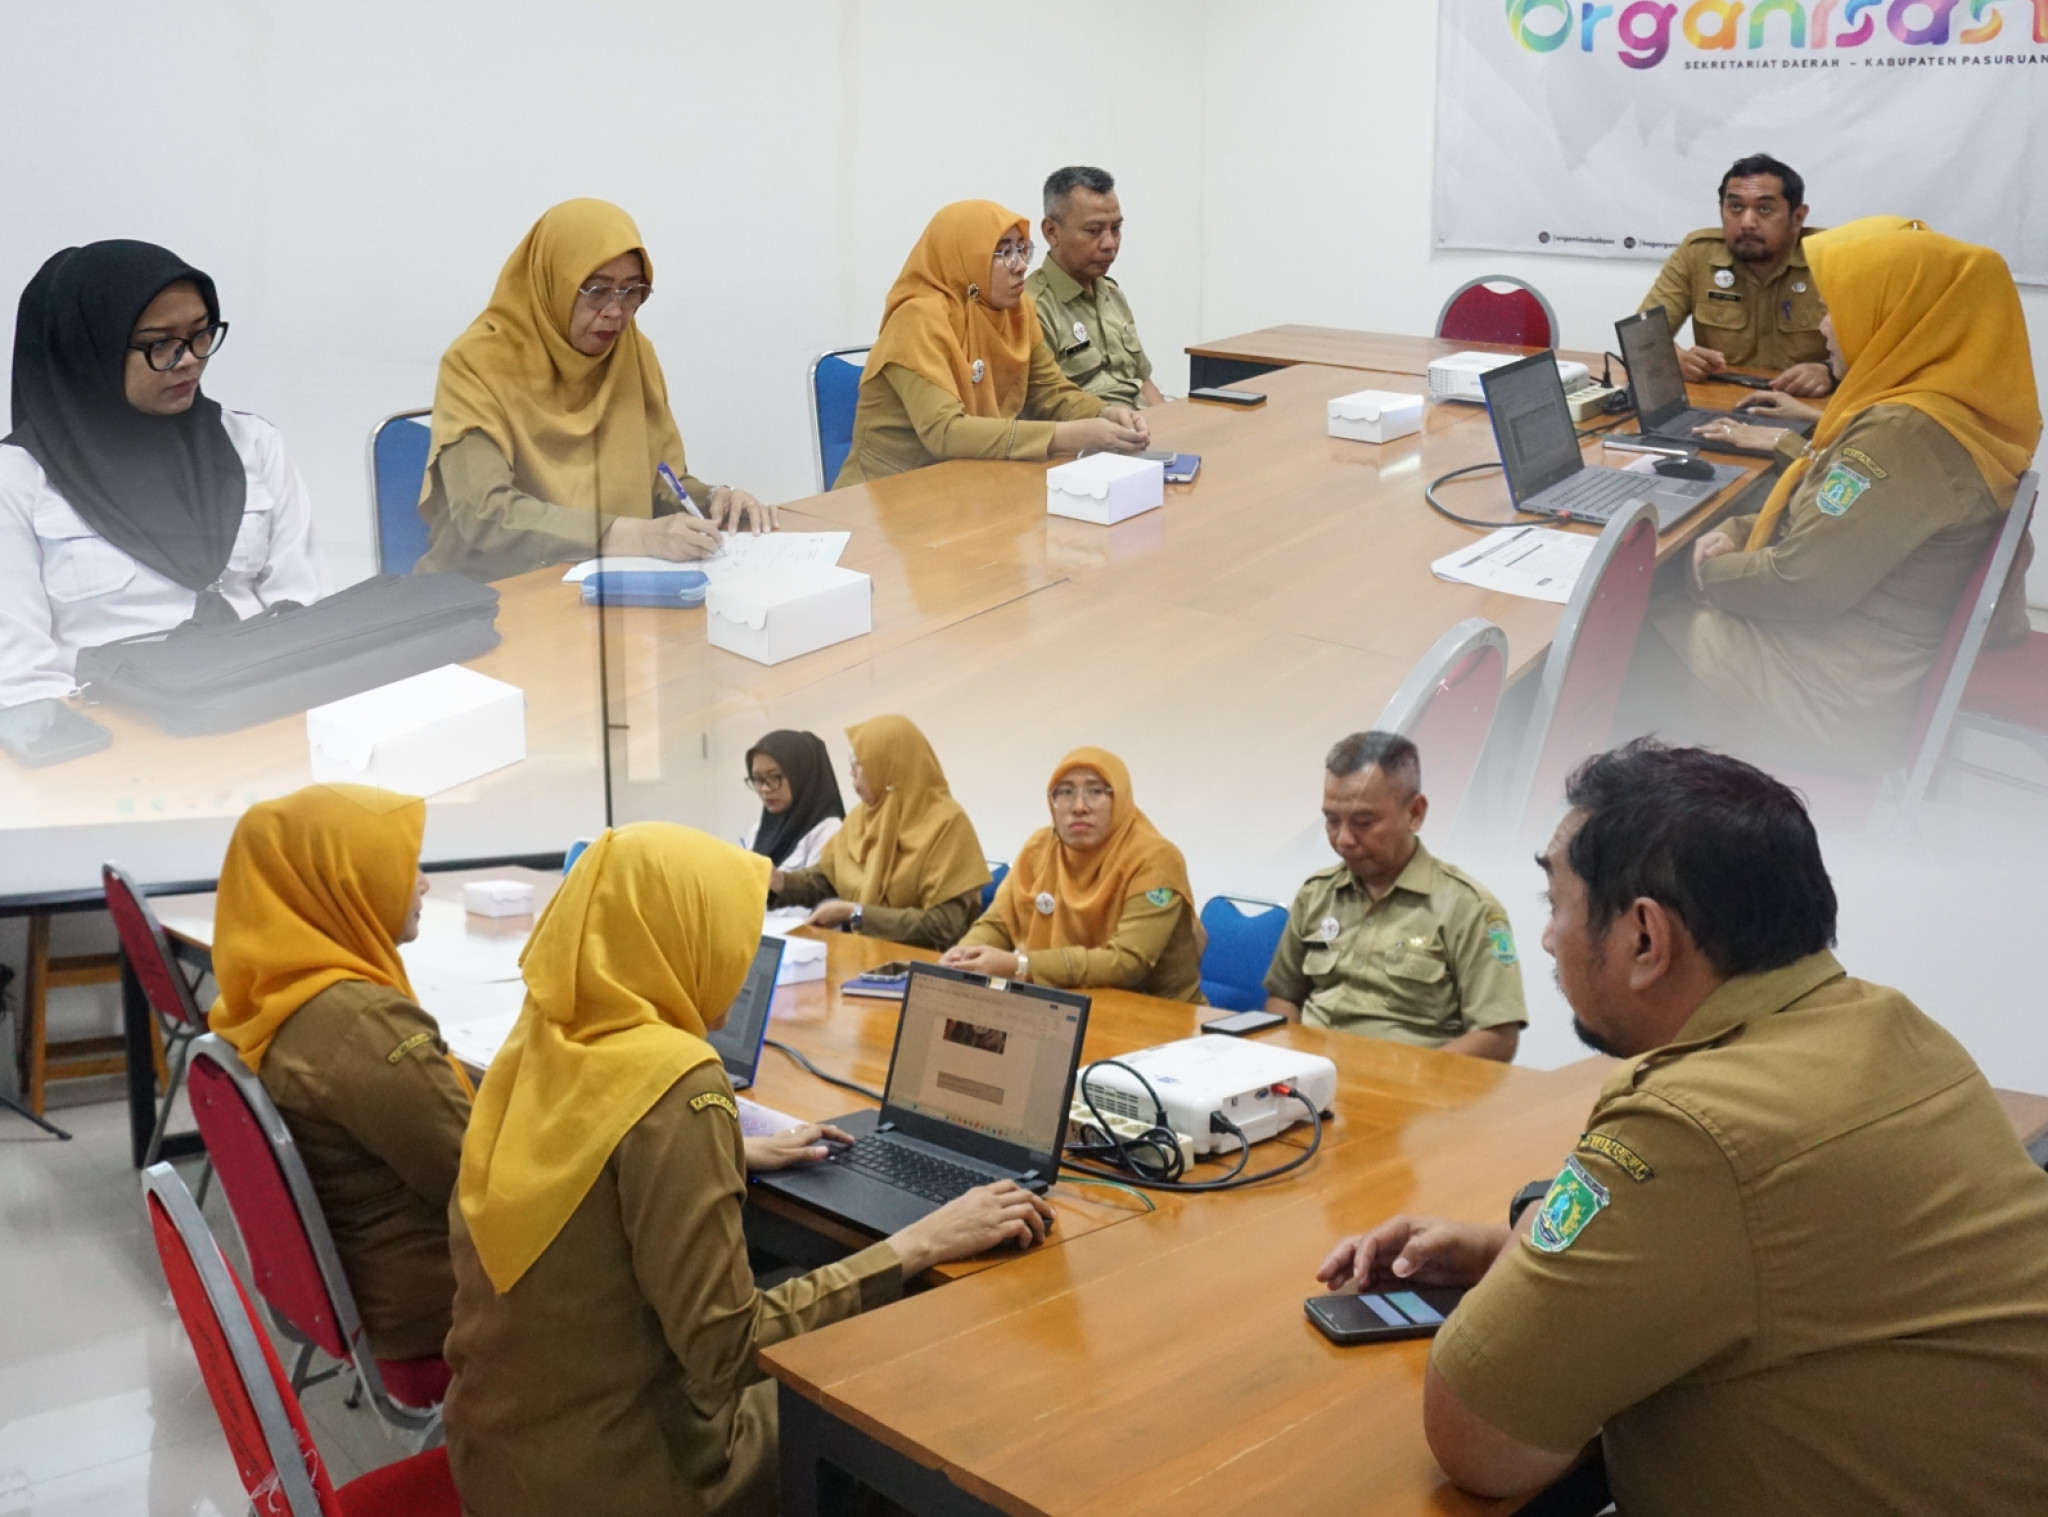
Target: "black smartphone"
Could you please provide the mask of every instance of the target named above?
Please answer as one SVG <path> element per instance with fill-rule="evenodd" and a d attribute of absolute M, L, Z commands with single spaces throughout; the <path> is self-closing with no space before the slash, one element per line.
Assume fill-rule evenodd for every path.
<path fill-rule="evenodd" d="M 1220 1033 L 1235 1036 L 1245 1036 L 1286 1024 L 1287 1019 L 1280 1014 L 1259 1010 L 1254 1010 L 1235 1014 L 1201 1024 L 1200 1031 L 1204 1033 Z"/>
<path fill-rule="evenodd" d="M 912 967 L 910 961 L 889 961 L 862 972 L 860 977 L 871 980 L 907 980 Z"/>
<path fill-rule="evenodd" d="M 1466 1293 L 1464 1289 L 1422 1288 L 1407 1290 L 1314 1296 L 1304 1302 L 1307 1317 L 1333 1343 L 1345 1345 L 1433 1336 Z"/>
<path fill-rule="evenodd" d="M 1710 376 L 1706 383 L 1728 383 L 1759 391 L 1768 390 L 1773 386 L 1770 378 L 1728 371 L 1724 371 Z"/>
<path fill-rule="evenodd" d="M 44 767 L 104 749 L 112 743 L 111 731 L 58 699 L 46 698 L 0 709 L 0 748 L 26 767 Z"/>
<path fill-rule="evenodd" d="M 1204 387 L 1189 390 L 1189 399 L 1209 401 L 1241 407 L 1251 407 L 1264 404 L 1268 398 L 1264 393 L 1230 388 Z"/>

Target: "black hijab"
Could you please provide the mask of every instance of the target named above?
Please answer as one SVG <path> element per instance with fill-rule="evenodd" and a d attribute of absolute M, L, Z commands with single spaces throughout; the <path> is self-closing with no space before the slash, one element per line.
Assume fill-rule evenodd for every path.
<path fill-rule="evenodd" d="M 123 375 L 132 331 L 144 308 L 171 283 L 189 278 L 197 287 L 212 321 L 220 318 L 213 280 L 164 248 L 138 241 L 111 240 L 63 250 L 46 262 L 23 291 L 18 310 L 12 365 L 12 432 L 6 439 L 34 456 L 54 488 L 96 533 L 154 571 L 191 590 L 204 593 L 224 571 L 245 510 L 246 470 L 224 427 L 220 405 L 200 392 L 185 412 L 171 416 L 148 415 L 127 402 Z"/>
<path fill-rule="evenodd" d="M 844 807 L 827 748 L 814 733 L 782 729 L 768 733 L 746 754 L 747 773 L 751 776 L 753 755 L 765 752 L 779 764 L 791 787 L 791 805 L 780 814 L 771 813 L 764 807 L 752 849 L 778 867 L 806 834 L 828 817 L 845 817 Z"/>

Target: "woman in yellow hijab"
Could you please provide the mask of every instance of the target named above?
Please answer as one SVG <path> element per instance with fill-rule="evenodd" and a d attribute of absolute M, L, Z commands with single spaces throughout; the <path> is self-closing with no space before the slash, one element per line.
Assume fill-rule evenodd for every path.
<path fill-rule="evenodd" d="M 826 845 L 816 868 L 772 872 L 773 905 L 816 907 L 806 925 L 842 928 L 931 950 L 953 947 L 981 909 L 981 891 L 992 877 L 971 821 L 950 794 L 943 771 L 927 739 L 909 719 L 891 714 L 846 729 L 854 751 L 850 778 L 860 802 Z"/>
<path fill-rule="evenodd" d="M 914 247 L 886 299 L 881 331 L 863 366 L 851 448 L 835 488 L 956 458 L 1036 460 L 1085 450 L 1135 452 L 1149 446 L 1149 425 L 1134 408 L 1106 404 L 1069 382 L 1047 348 L 1034 306 L 1023 297 L 1032 250 L 1027 219 L 988 200 L 951 203 L 937 212 Z"/>
<path fill-rule="evenodd" d="M 1136 806 L 1128 770 L 1119 758 L 1099 748 L 1083 747 L 1060 760 L 1047 789 L 1052 825 L 1033 834 L 999 887 L 991 907 L 941 962 L 986 975 L 1025 980 L 1061 988 L 1110 987 L 1199 1003 L 1203 934 L 1191 897 L 1184 858 Z"/>
<path fill-rule="evenodd" d="M 208 1022 L 258 1076 L 287 1124 L 309 1172 L 377 1359 L 439 1362 L 454 1290 L 448 1255 L 448 1210 L 470 1107 L 468 1084 L 448 1059 L 436 1022 L 417 1004 L 397 947 L 415 937 L 427 882 L 418 869 L 425 819 L 425 802 L 362 786 L 314 786 L 249 808 L 235 828 L 220 874 L 213 959 L 220 994 Z"/>
<path fill-rule="evenodd" d="M 822 1157 L 831 1129 L 804 1127 L 761 1146 L 741 1138 L 735 1097 L 706 1033 L 721 1024 L 758 945 L 769 866 L 765 858 L 671 823 L 641 823 L 603 834 L 582 856 L 537 924 L 521 962 L 528 994 L 520 1019 L 484 1081 L 464 1154 L 450 1241 L 458 1290 L 447 1352 L 455 1377 L 444 1407 L 448 1449 L 466 1510 L 498 1517 L 634 1517 L 646 1513 L 772 1513 L 776 1502 L 775 1394 L 755 1363 L 758 1349 L 897 1298 L 903 1281 L 938 1263 L 1043 1235 L 1045 1204 L 1016 1186 L 981 1187 L 878 1245 L 764 1293 L 754 1288 L 741 1221 L 748 1171 Z"/>
<path fill-rule="evenodd" d="M 653 268 L 637 228 L 625 211 L 604 201 L 578 198 L 553 207 L 540 218 L 504 265 L 488 307 L 443 355 L 437 383 L 429 458 L 419 508 L 432 536 L 421 567 L 488 580 L 606 553 L 685 560 L 717 551 L 717 527 L 773 527 L 775 512 L 744 491 L 708 487 L 689 475 L 660 364 L 634 317 L 653 293 Z M 686 506 L 659 470 L 665 465 L 691 500 Z"/>
<path fill-rule="evenodd" d="M 1798 762 L 1824 758 L 1837 767 L 1878 770 L 1899 762 L 1917 696 L 1964 590 L 2000 529 L 2042 429 L 2023 311 L 2006 263 L 1996 252 L 1913 227 L 1854 223 L 1805 239 L 1811 270 L 1830 313 L 1823 326 L 1840 381 L 1807 445 L 1792 437 L 1780 450 L 1796 455 L 1759 514 L 1727 522 L 1695 544 L 1691 590 L 1656 607 L 1632 681 L 1639 686 L 1695 681 L 1689 712 L 1672 723 L 1706 740 L 1751 741 Z M 2026 634 L 2021 589 L 2031 544 L 2023 544 L 1991 630 L 1992 645 Z M 1770 432 L 1721 422 L 1706 435 L 1769 448 Z"/>

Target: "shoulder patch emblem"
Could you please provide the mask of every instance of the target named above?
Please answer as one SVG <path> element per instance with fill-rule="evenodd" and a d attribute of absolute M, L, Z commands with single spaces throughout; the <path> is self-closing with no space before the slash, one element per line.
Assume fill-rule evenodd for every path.
<path fill-rule="evenodd" d="M 1866 453 L 1856 448 L 1845 447 L 1840 450 L 1840 456 L 1853 461 L 1872 479 L 1883 479 L 1888 477 L 1888 472 Z"/>
<path fill-rule="evenodd" d="M 411 1051 L 433 1041 L 435 1036 L 431 1031 L 422 1031 L 409 1036 L 392 1049 L 387 1056 L 387 1063 L 395 1066 Z"/>
<path fill-rule="evenodd" d="M 1598 1154 L 1614 1164 L 1634 1182 L 1643 1183 L 1654 1176 L 1654 1169 L 1629 1147 L 1606 1133 L 1590 1132 L 1583 1135 L 1577 1147 L 1578 1152 Z"/>
<path fill-rule="evenodd" d="M 1490 949 L 1497 962 L 1504 966 L 1512 966 L 1517 963 L 1518 957 L 1511 931 L 1505 920 L 1496 919 L 1487 925 L 1487 938 Z"/>
<path fill-rule="evenodd" d="M 1575 1158 L 1570 1158 L 1551 1185 L 1536 1213 L 1529 1237 L 1532 1244 L 1540 1251 L 1553 1254 L 1565 1251 L 1611 1200 L 1608 1191 L 1590 1176 Z"/>
<path fill-rule="evenodd" d="M 732 1098 L 722 1092 L 713 1091 L 701 1093 L 690 1099 L 689 1106 L 694 1111 L 701 1111 L 713 1107 L 724 1110 L 737 1122 L 739 1118 L 736 1106 Z"/>
<path fill-rule="evenodd" d="M 1871 486 L 1871 479 L 1839 462 L 1831 467 L 1821 483 L 1815 502 L 1822 513 L 1835 517 L 1843 516 Z"/>
<path fill-rule="evenodd" d="M 1157 908 L 1164 908 L 1172 904 L 1175 898 L 1175 892 L 1169 888 L 1157 888 L 1146 892 L 1146 900 L 1153 906 Z"/>

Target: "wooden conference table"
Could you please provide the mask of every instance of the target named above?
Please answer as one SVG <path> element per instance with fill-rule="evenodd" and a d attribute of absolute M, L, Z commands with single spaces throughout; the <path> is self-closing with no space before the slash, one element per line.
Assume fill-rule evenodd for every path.
<path fill-rule="evenodd" d="M 1474 351 L 1521 354 L 1536 350 L 1503 345 L 1295 324 L 1286 324 L 1188 346 L 1191 388 L 1227 386 L 1292 365 L 1309 364 L 1425 377 L 1431 362 L 1458 352 Z M 1600 370 L 1602 354 L 1560 349 L 1560 356 Z"/>

